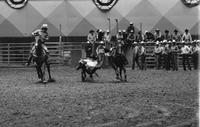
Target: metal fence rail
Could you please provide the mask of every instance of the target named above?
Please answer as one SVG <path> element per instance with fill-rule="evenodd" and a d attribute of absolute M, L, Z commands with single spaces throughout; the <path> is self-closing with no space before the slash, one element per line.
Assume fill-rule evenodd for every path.
<path fill-rule="evenodd" d="M 71 65 L 75 66 L 80 58 L 83 57 L 82 51 L 84 51 L 84 43 L 78 42 L 46 42 L 47 47 L 50 52 L 50 60 L 51 64 L 70 65 Z M 32 47 L 34 43 L 0 43 L 0 66 L 24 66 L 25 62 L 26 62 L 30 52 L 31 48 Z M 153 56 L 152 55 L 154 47 L 155 44 L 153 42 L 152 44 L 148 44 L 146 47 L 147 52 L 146 63 L 147 67 L 154 67 L 155 65 L 155 57 Z M 181 67 L 182 65 L 182 58 L 180 54 L 178 57 L 179 66 Z M 190 57 L 190 61 L 191 63 L 191 59 Z"/>
<path fill-rule="evenodd" d="M 0 43 L 0 66 L 24 66 L 24 65 L 27 60 L 34 42 L 32 43 Z M 70 65 L 72 61 L 71 58 L 73 51 L 80 51 L 82 50 L 82 46 L 81 43 L 77 43 L 75 44 L 71 42 L 47 42 L 44 44 L 46 44 L 50 53 L 50 63 L 53 64 L 65 64 Z"/>

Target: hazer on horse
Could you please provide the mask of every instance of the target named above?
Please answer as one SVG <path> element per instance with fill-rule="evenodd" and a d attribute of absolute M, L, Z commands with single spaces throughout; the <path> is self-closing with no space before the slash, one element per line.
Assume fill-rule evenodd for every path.
<path fill-rule="evenodd" d="M 124 81 L 127 81 L 127 77 L 125 65 L 129 64 L 128 63 L 128 62 L 124 54 L 119 52 L 118 49 L 118 47 L 113 47 L 109 49 L 105 49 L 105 53 L 108 58 L 109 63 L 111 66 L 115 71 L 116 75 L 116 79 L 118 79 L 123 80 L 122 73 L 123 70 L 124 74 Z"/>
<path fill-rule="evenodd" d="M 49 80 L 47 81 L 53 81 L 53 79 L 51 77 L 50 68 L 50 64 L 48 63 L 49 53 L 49 52 L 45 44 L 44 44 L 48 39 L 48 34 L 47 29 L 48 31 L 48 26 L 47 24 L 43 24 L 41 28 L 41 29 L 35 31 L 31 34 L 35 37 L 35 41 L 36 41 L 31 51 L 30 55 L 28 59 L 28 63 L 27 61 L 26 65 L 29 66 L 31 61 L 33 60 L 33 61 L 36 65 L 36 69 L 38 76 L 39 80 L 40 78 L 43 83 L 46 83 L 45 76 L 45 69 L 47 68 L 48 73 L 49 77 Z"/>

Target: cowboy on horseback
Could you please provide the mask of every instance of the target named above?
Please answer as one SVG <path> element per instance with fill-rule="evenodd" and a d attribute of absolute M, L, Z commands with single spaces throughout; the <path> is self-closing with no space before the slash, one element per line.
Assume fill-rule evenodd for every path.
<path fill-rule="evenodd" d="M 37 30 L 32 33 L 32 34 L 35 38 L 35 42 L 36 41 L 33 47 L 32 48 L 30 55 L 28 59 L 28 62 L 26 64 L 28 67 L 30 64 L 32 59 L 35 54 L 36 46 L 37 48 L 38 44 L 42 44 L 41 45 L 44 51 L 47 56 L 48 59 L 49 52 L 45 44 L 45 42 L 49 39 L 47 29 L 48 31 L 48 26 L 47 24 L 43 24 L 40 29 Z"/>

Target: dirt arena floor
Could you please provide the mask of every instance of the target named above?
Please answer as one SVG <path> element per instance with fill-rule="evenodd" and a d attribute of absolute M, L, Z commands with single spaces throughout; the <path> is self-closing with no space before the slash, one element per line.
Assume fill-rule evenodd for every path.
<path fill-rule="evenodd" d="M 150 70 L 144 71 L 127 69 L 128 77 L 128 82 L 120 82 L 115 79 L 114 71 L 111 69 L 104 69 L 98 70 L 99 78 L 94 77 L 94 81 L 84 82 L 86 83 L 81 82 L 80 73 L 81 72 L 69 67 L 52 67 L 52 76 L 56 79 L 56 82 L 44 84 L 39 83 L 34 68 L 20 68 L 16 69 L 12 68 L 0 68 L 0 127 L 198 127 L 198 71 L 187 71 L 179 70 L 178 72 L 158 70 Z"/>

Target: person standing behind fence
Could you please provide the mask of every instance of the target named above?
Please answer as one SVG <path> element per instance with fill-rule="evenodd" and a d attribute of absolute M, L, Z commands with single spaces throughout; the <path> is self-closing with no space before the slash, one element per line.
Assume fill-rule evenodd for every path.
<path fill-rule="evenodd" d="M 185 72 L 186 70 L 186 63 L 188 65 L 188 69 L 191 70 L 191 68 L 189 60 L 190 48 L 185 44 L 187 43 L 183 42 L 183 47 L 181 48 L 182 60 L 183 68 Z"/>
<path fill-rule="evenodd" d="M 180 42 L 181 40 L 181 36 L 179 32 L 177 32 L 179 31 L 175 29 L 173 34 L 172 35 L 172 40 L 174 40 L 176 42 Z"/>
<path fill-rule="evenodd" d="M 194 70 L 197 70 L 199 65 L 199 56 L 200 48 L 197 44 L 197 42 L 193 42 L 192 53 L 192 60 L 194 68 Z"/>
<path fill-rule="evenodd" d="M 144 36 L 144 41 L 146 42 L 150 42 L 154 40 L 154 36 L 151 32 L 145 31 Z"/>
<path fill-rule="evenodd" d="M 104 50 L 105 48 L 104 43 L 105 42 L 101 41 L 98 46 L 96 50 L 97 57 L 98 59 L 98 63 L 99 63 L 104 61 L 104 57 L 105 51 Z"/>
<path fill-rule="evenodd" d="M 171 59 L 172 70 L 175 71 L 175 70 L 178 71 L 178 54 L 179 50 L 177 45 L 176 44 L 175 39 L 172 43 L 171 51 L 172 53 L 172 59 L 171 57 L 172 61 Z"/>
<path fill-rule="evenodd" d="M 168 48 L 169 45 L 165 42 L 163 43 L 166 45 L 164 45 L 162 53 L 163 59 L 163 63 L 164 61 L 163 66 L 166 70 L 169 70 L 169 65 L 168 54 L 168 50 L 169 46 Z"/>
<path fill-rule="evenodd" d="M 122 32 L 124 45 L 123 48 L 125 55 L 129 49 L 131 46 L 132 45 L 128 42 L 127 37 L 128 39 L 128 32 L 127 34 L 126 30 L 123 30 Z"/>
<path fill-rule="evenodd" d="M 96 41 L 96 36 L 94 32 L 94 30 L 90 30 L 88 35 L 87 38 L 87 42 L 85 48 L 86 53 L 86 57 L 91 57 L 91 56 L 93 52 L 91 51 L 95 50 L 92 48 L 94 48 L 94 44 Z"/>
<path fill-rule="evenodd" d="M 172 44 L 170 42 L 167 47 L 167 66 L 166 70 L 170 70 L 172 63 L 172 49 L 171 48 Z"/>
<path fill-rule="evenodd" d="M 135 34 L 135 28 L 133 22 L 130 22 L 130 24 L 127 29 L 126 31 L 129 35 L 132 31 L 133 34 Z"/>
<path fill-rule="evenodd" d="M 162 38 L 168 42 L 172 40 L 171 37 L 171 33 L 170 35 L 169 30 L 165 30 L 164 38 Z"/>
<path fill-rule="evenodd" d="M 144 41 L 144 36 L 140 30 L 136 36 L 136 42 L 140 42 Z"/>
<path fill-rule="evenodd" d="M 154 53 L 156 64 L 156 69 L 160 69 L 162 63 L 161 58 L 162 53 L 162 49 L 161 45 L 157 42 L 155 48 L 154 49 Z"/>
<path fill-rule="evenodd" d="M 154 37 L 155 41 L 154 39 L 155 42 L 160 41 L 158 42 L 162 41 L 162 35 L 159 29 L 156 29 L 154 35 Z"/>
<path fill-rule="evenodd" d="M 116 36 L 117 43 L 116 41 L 117 52 L 121 54 L 124 54 L 124 52 L 122 48 L 124 44 L 123 39 L 123 35 L 121 30 L 119 30 Z"/>
<path fill-rule="evenodd" d="M 192 42 L 192 38 L 191 34 L 190 34 L 188 29 L 185 29 L 185 32 L 182 37 L 182 41 L 184 42 L 191 43 Z"/>
<path fill-rule="evenodd" d="M 139 55 L 141 59 L 141 62 L 140 67 L 141 65 L 141 70 L 146 70 L 146 44 L 143 42 L 141 42 L 141 45 L 139 47 L 139 52 L 140 50 Z"/>
<path fill-rule="evenodd" d="M 133 32 L 132 30 L 131 33 L 130 32 L 127 38 L 128 43 L 130 43 L 132 47 L 132 44 L 133 44 L 135 40 L 135 36 Z"/>
<path fill-rule="evenodd" d="M 139 50 L 139 46 L 137 45 L 140 45 L 136 42 L 134 42 L 133 47 L 133 52 L 132 65 L 132 70 L 136 69 L 135 68 L 135 62 L 139 68 L 140 70 L 141 66 L 140 68 L 139 58 L 139 55 L 140 51 Z"/>
<path fill-rule="evenodd" d="M 104 37 L 105 47 L 108 49 L 112 48 L 111 47 L 111 38 L 110 31 L 108 29 L 104 35 Z"/>

